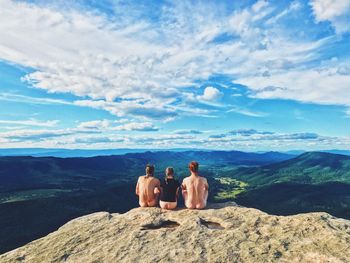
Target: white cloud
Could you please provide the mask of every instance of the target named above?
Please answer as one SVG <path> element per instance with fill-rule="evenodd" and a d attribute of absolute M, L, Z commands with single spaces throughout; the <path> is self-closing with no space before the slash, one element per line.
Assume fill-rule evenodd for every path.
<path fill-rule="evenodd" d="M 148 100 L 145 101 L 141 100 L 127 100 L 119 102 L 110 102 L 103 100 L 78 100 L 73 103 L 78 106 L 85 106 L 105 110 L 116 116 L 121 117 L 134 116 L 142 118 L 151 119 L 165 119 L 172 118 L 178 115 L 176 108 L 165 105 L 161 103 L 157 104 L 154 104 L 156 100 L 152 102 Z"/>
<path fill-rule="evenodd" d="M 193 3 L 178 1 L 166 5 L 160 9 L 159 21 L 148 20 L 137 14 L 137 19 L 132 17 L 137 11 L 134 6 L 130 6 L 130 11 L 121 9 L 116 3 L 115 9 L 123 13 L 114 20 L 95 12 L 80 11 L 73 9 L 50 8 L 50 5 L 37 5 L 16 1 L 0 0 L 1 5 L 0 14 L 0 59 L 32 68 L 32 73 L 27 74 L 22 80 L 50 93 L 70 93 L 82 97 L 74 102 L 41 98 L 35 98 L 31 102 L 65 104 L 96 108 L 107 111 L 118 117 L 138 118 L 144 121 L 155 120 L 170 121 L 182 115 L 198 115 L 210 117 L 215 116 L 215 109 L 200 108 L 192 104 L 194 100 L 188 99 L 188 94 L 194 94 L 199 81 L 205 81 L 215 74 L 222 74 L 245 85 L 257 92 L 256 96 L 262 98 L 280 97 L 301 100 L 306 96 L 308 101 L 319 103 L 326 100 L 330 103 L 348 102 L 344 97 L 341 81 L 345 81 L 343 85 L 348 85 L 348 77 L 339 74 L 319 74 L 323 82 L 332 85 L 333 92 L 323 84 L 317 84 L 318 95 L 310 85 L 288 86 L 278 92 L 268 93 L 265 87 L 279 87 L 283 83 L 282 77 L 288 77 L 295 82 L 288 72 L 294 72 L 293 77 L 308 79 L 307 74 L 311 72 L 316 75 L 319 68 L 307 69 L 303 65 L 319 59 L 319 49 L 328 43 L 329 38 L 313 41 L 291 38 L 274 29 L 261 26 L 264 20 L 270 17 L 276 8 L 266 1 L 259 1 L 252 6 L 231 13 L 223 12 L 221 5 L 204 2 Z M 200 97 L 204 102 L 217 102 L 224 94 L 214 87 L 207 87 Z M 0 100 L 26 100 L 22 95 L 1 95 Z M 214 40 L 223 35 L 229 35 L 228 40 L 218 43 Z M 243 115 L 255 114 L 241 110 Z M 290 10 L 295 10 L 296 6 L 290 5 Z"/>
<path fill-rule="evenodd" d="M 350 75 L 339 73 L 338 68 L 318 68 L 320 69 L 300 70 L 290 70 L 286 72 L 281 72 L 273 74 L 269 76 L 252 76 L 236 80 L 236 82 L 249 87 L 254 91 L 253 97 L 268 99 L 275 98 L 290 99 L 304 102 L 308 102 L 322 104 L 329 104 L 350 105 L 349 89 L 350 81 Z"/>
<path fill-rule="evenodd" d="M 288 7 L 276 15 L 268 19 L 266 22 L 267 25 L 271 25 L 277 22 L 282 18 L 286 16 L 292 12 L 299 11 L 297 10 L 301 9 L 302 5 L 299 1 L 293 1 Z"/>
<path fill-rule="evenodd" d="M 107 144 L 114 143 L 122 143 L 126 140 L 123 138 L 104 137 L 96 136 L 87 136 L 83 137 L 77 137 L 73 139 L 73 142 L 79 144 L 84 144 L 91 145 L 102 144 L 109 143 Z"/>
<path fill-rule="evenodd" d="M 84 122 L 79 123 L 77 129 L 90 129 L 94 130 L 111 131 L 158 131 L 158 128 L 155 126 L 150 122 L 132 122 L 124 123 L 128 121 L 123 119 L 121 120 L 109 120 L 103 119 L 105 120 L 96 120 Z"/>
<path fill-rule="evenodd" d="M 27 120 L 0 120 L 0 124 L 20 125 L 25 126 L 30 126 L 47 127 L 52 127 L 56 126 L 59 121 L 57 120 L 42 121 L 34 119 L 29 119 Z"/>
<path fill-rule="evenodd" d="M 179 129 L 181 130 L 176 130 L 175 129 L 174 134 L 202 134 L 203 132 L 204 131 L 195 130 L 183 129 Z"/>
<path fill-rule="evenodd" d="M 254 5 L 253 3 L 252 9 L 253 11 L 257 13 L 258 12 L 262 10 L 260 9 L 264 9 L 263 8 L 268 6 L 268 1 L 264 0 L 261 0 L 257 1 Z"/>
<path fill-rule="evenodd" d="M 112 121 L 104 119 L 105 120 L 96 120 L 83 122 L 79 123 L 77 128 L 80 129 L 105 129 L 110 127 L 112 123 Z"/>
<path fill-rule="evenodd" d="M 311 0 L 310 4 L 313 10 L 313 12 L 317 22 L 326 21 L 331 22 L 333 26 L 338 33 L 342 33 L 350 31 L 350 0 Z"/>
<path fill-rule="evenodd" d="M 266 113 L 260 112 L 256 112 L 248 109 L 244 109 L 236 107 L 234 107 L 229 110 L 226 111 L 229 112 L 233 112 L 247 116 L 254 117 L 266 117 L 267 115 Z"/>
<path fill-rule="evenodd" d="M 345 111 L 346 117 L 350 117 L 350 108 L 349 108 Z"/>
<path fill-rule="evenodd" d="M 33 130 L 27 129 L 25 130 L 17 130 L 0 133 L 0 137 L 3 138 L 15 141 L 36 141 L 34 142 L 45 140 L 49 138 L 52 138 L 65 136 L 74 134 L 75 133 L 67 129 L 53 130 Z"/>
<path fill-rule="evenodd" d="M 68 101 L 57 99 L 45 98 L 39 97 L 35 97 L 23 95 L 11 93 L 1 93 L 0 96 L 0 100 L 5 101 L 18 102 L 32 104 L 41 104 L 48 105 L 52 104 L 65 105 L 72 105 L 74 104 Z"/>
<path fill-rule="evenodd" d="M 141 123 L 135 122 L 133 123 L 129 123 L 114 127 L 113 130 L 120 131 L 157 131 L 160 129 L 156 127 L 152 124 L 153 123 L 147 122 Z"/>
<path fill-rule="evenodd" d="M 251 151 L 260 150 L 275 150 L 298 149 L 316 150 L 331 148 L 337 145 L 350 145 L 350 137 L 329 137 L 310 132 L 306 133 L 281 133 L 248 129 L 239 129 L 228 132 L 217 134 L 212 132 L 216 131 L 200 133 L 193 132 L 177 134 L 157 133 L 157 136 L 137 133 L 133 134 L 119 134 L 120 131 L 106 129 L 102 131 L 98 132 L 94 130 L 90 131 L 80 128 L 74 129 L 40 130 L 25 130 L 4 132 L 0 133 L 0 141 L 3 147 L 47 147 L 55 148 L 59 147 L 70 148 L 78 148 L 103 149 L 108 149 L 125 147 L 150 148 L 175 148 L 180 147 L 216 149 L 230 149 Z M 126 130 L 134 128 L 129 126 Z"/>
<path fill-rule="evenodd" d="M 214 87 L 209 86 L 204 89 L 203 95 L 197 96 L 198 100 L 203 100 L 211 102 L 215 102 L 219 100 L 223 95 L 223 93 L 221 91 Z"/>

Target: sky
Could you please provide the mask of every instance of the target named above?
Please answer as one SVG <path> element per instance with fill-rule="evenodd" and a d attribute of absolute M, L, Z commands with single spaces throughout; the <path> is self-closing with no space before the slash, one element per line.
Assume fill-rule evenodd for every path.
<path fill-rule="evenodd" d="M 259 1 L 163 1 L 159 0 L 135 1 L 90 0 L 66 1 L 18 1 L 0 0 L 0 148 L 25 148 L 29 147 L 91 149 L 136 148 L 190 148 L 251 151 L 282 151 L 293 150 L 350 149 L 350 0 Z"/>

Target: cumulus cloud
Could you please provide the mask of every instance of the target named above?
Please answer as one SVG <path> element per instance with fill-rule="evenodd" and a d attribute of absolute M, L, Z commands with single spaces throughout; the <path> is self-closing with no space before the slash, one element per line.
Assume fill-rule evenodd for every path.
<path fill-rule="evenodd" d="M 243 100 L 247 98 L 226 98 L 228 88 L 211 80 L 223 75 L 228 82 L 244 85 L 247 90 L 243 95 L 261 99 L 273 99 L 277 98 L 322 104 L 336 104 L 350 106 L 348 88 L 350 84 L 349 61 L 346 57 L 335 62 L 322 61 L 322 51 L 340 39 L 328 32 L 311 38 L 300 34 L 288 35 L 288 28 L 278 23 L 306 6 L 295 0 L 282 9 L 270 2 L 262 0 L 238 9 L 226 8 L 221 4 L 205 1 L 176 1 L 163 3 L 158 10 L 157 19 L 149 19 L 138 6 L 131 3 L 122 7 L 116 1 L 112 9 L 119 14 L 112 18 L 96 10 L 65 8 L 59 5 L 30 3 L 18 1 L 0 0 L 0 60 L 30 68 L 22 79 L 27 84 L 52 94 L 61 93 L 73 94 L 69 100 L 46 98 L 6 93 L 0 94 L 0 100 L 44 105 L 49 104 L 88 107 L 109 112 L 118 120 L 94 120 L 78 124 L 76 128 L 52 130 L 36 130 L 12 131 L 0 134 L 0 141 L 18 143 L 21 139 L 30 148 L 32 142 L 47 142 L 46 146 L 84 144 L 96 144 L 107 147 L 115 147 L 122 145 L 190 146 L 199 144 L 209 148 L 232 147 L 253 147 L 259 145 L 292 147 L 296 141 L 327 144 L 344 142 L 349 139 L 328 138 L 312 133 L 272 133 L 250 129 L 232 131 L 228 133 L 213 134 L 196 130 L 185 130 L 175 131 L 170 134 L 161 134 L 160 123 L 187 116 L 215 117 L 230 112 L 252 117 L 264 117 L 269 114 L 231 103 L 228 99 Z M 312 0 L 311 5 L 317 22 L 330 21 L 338 34 L 349 31 L 347 20 L 349 12 L 348 0 L 340 1 Z M 27 120 L 24 125 L 52 128 L 57 124 L 52 121 Z M 141 136 L 143 131 L 156 132 L 160 136 Z M 119 134 L 125 134 L 131 131 L 141 131 L 122 138 Z M 123 123 L 119 118 L 127 119 Z"/>
<path fill-rule="evenodd" d="M 162 119 L 164 120 L 173 118 L 177 116 L 178 114 L 175 108 L 166 105 L 158 104 L 154 104 L 154 102 L 138 100 L 129 100 L 117 102 L 110 102 L 103 100 L 79 100 L 75 101 L 73 105 L 90 107 L 98 109 L 102 109 L 107 111 L 116 116 L 121 117 L 126 117 L 131 116 L 149 119 Z"/>
<path fill-rule="evenodd" d="M 344 33 L 350 31 L 350 0 L 311 0 L 310 4 L 313 10 L 314 15 L 317 22 L 325 21 L 329 21 L 338 33 Z"/>
<path fill-rule="evenodd" d="M 209 86 L 204 89 L 203 95 L 197 96 L 198 100 L 203 100 L 211 102 L 215 102 L 219 100 L 223 95 L 223 93 L 218 89 L 214 87 Z"/>
<path fill-rule="evenodd" d="M 326 43 L 321 40 L 311 41 L 289 38 L 279 31 L 261 26 L 266 19 L 273 16 L 276 8 L 266 1 L 258 1 L 254 5 L 228 13 L 223 12 L 221 6 L 205 2 L 185 3 L 181 1 L 165 4 L 159 10 L 159 21 L 145 18 L 142 14 L 134 14 L 138 9 L 131 4 L 116 19 L 110 19 L 105 15 L 97 12 L 79 11 L 73 8 L 61 9 L 57 6 L 31 4 L 17 1 L 1 0 L 0 19 L 0 30 L 2 34 L 0 41 L 0 59 L 25 66 L 33 70 L 22 78 L 28 84 L 51 93 L 70 93 L 83 98 L 75 102 L 51 101 L 55 103 L 68 103 L 105 110 L 117 116 L 131 116 L 141 118 L 164 120 L 172 120 L 183 114 L 194 114 L 196 110 L 187 99 L 188 89 L 192 86 L 192 95 L 199 81 L 204 81 L 216 74 L 228 76 L 237 83 L 247 84 L 249 89 L 261 89 L 260 85 L 246 81 L 263 75 L 271 77 L 268 86 L 279 86 L 278 75 L 285 74 L 287 69 L 298 67 L 317 58 L 317 50 Z M 225 95 L 216 88 L 209 85 L 199 97 L 204 101 L 215 102 Z M 343 95 L 336 97 L 337 92 L 333 92 L 333 98 L 329 99 L 330 103 L 336 103 Z M 333 77 L 325 75 L 321 79 L 333 83 Z M 302 86 L 306 93 L 313 88 L 306 84 Z M 210 110 L 198 114 L 212 116 Z M 228 36 L 227 40 L 217 42 L 223 35 Z M 318 98 L 310 97 L 313 102 L 319 103 Z M 264 93 L 261 98 L 275 96 Z M 295 10 L 297 5 L 293 4 L 288 9 Z M 116 3 L 115 10 L 123 10 Z M 286 98 L 294 98 L 287 92 Z M 47 99 L 40 103 L 50 103 Z M 349 79 L 342 79 L 347 84 Z M 300 92 L 296 90 L 294 97 Z"/>
<path fill-rule="evenodd" d="M 198 147 L 206 149 L 230 149 L 250 151 L 259 150 L 281 150 L 305 147 L 309 150 L 326 149 L 335 145 L 345 145 L 350 143 L 350 137 L 334 137 L 324 136 L 314 133 L 280 133 L 268 131 L 261 131 L 253 129 L 241 129 L 219 134 L 190 134 L 158 133 L 157 136 L 137 133 L 133 134 L 118 134 L 123 131 L 107 130 L 100 132 L 93 130 L 88 130 L 81 128 L 73 129 L 43 130 L 32 130 L 4 132 L 0 133 L 0 139 L 3 147 L 25 146 L 30 147 L 41 147 L 43 146 L 50 147 L 81 148 L 95 148 L 132 147 L 171 148 Z"/>
<path fill-rule="evenodd" d="M 293 70 L 277 72 L 268 76 L 251 76 L 235 80 L 241 84 L 250 87 L 253 91 L 252 96 L 259 98 L 275 98 L 290 99 L 305 102 L 311 102 L 321 104 L 329 104 L 350 105 L 350 98 L 348 95 L 348 87 L 350 83 L 350 75 L 341 73 L 339 65 L 335 67 L 331 67 L 305 70 Z"/>

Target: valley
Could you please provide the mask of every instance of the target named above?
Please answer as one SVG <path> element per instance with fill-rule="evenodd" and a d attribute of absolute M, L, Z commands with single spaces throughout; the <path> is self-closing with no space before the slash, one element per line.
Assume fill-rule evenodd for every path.
<path fill-rule="evenodd" d="M 16 248 L 53 231 L 73 218 L 99 211 L 115 212 L 122 213 L 138 206 L 137 198 L 134 192 L 137 178 L 144 173 L 144 167 L 148 162 L 156 165 L 156 177 L 163 178 L 165 167 L 174 166 L 176 177 L 181 181 L 188 173 L 187 165 L 190 160 L 197 160 L 200 164 L 201 175 L 207 177 L 209 184 L 209 202 L 219 202 L 234 201 L 244 206 L 257 208 L 268 213 L 278 215 L 287 215 L 317 211 L 325 211 L 335 216 L 350 219 L 350 156 L 318 152 L 304 153 L 298 156 L 275 152 L 265 153 L 248 153 L 233 151 L 186 151 L 182 152 L 162 151 L 157 152 L 129 153 L 122 155 L 100 156 L 84 158 L 67 158 L 22 156 L 0 157 L 0 253 Z M 180 196 L 179 204 L 183 203 Z"/>

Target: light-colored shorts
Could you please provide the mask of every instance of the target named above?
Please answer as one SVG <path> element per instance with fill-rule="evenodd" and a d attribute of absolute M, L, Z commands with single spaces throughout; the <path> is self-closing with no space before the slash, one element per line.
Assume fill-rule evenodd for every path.
<path fill-rule="evenodd" d="M 177 206 L 177 202 L 172 202 L 160 201 L 160 207 L 164 209 L 175 209 Z"/>

